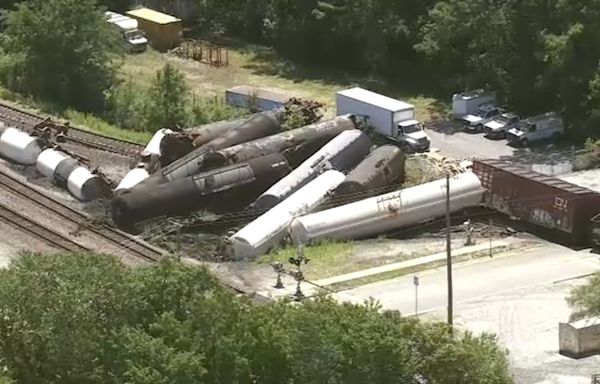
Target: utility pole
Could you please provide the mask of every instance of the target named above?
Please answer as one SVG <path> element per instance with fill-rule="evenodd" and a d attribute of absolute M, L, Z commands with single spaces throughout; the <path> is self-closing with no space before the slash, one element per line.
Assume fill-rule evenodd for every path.
<path fill-rule="evenodd" d="M 419 280 L 418 276 L 414 276 L 413 278 L 413 282 L 415 287 L 415 317 L 418 317 L 418 292 Z"/>
<path fill-rule="evenodd" d="M 453 325 L 453 296 L 452 273 L 451 246 L 451 236 L 450 232 L 451 228 L 450 201 L 450 176 L 451 175 L 447 174 L 446 179 L 446 240 L 447 262 L 447 273 L 448 295 L 448 307 L 447 320 L 449 325 Z"/>
<path fill-rule="evenodd" d="M 492 228 L 493 222 L 492 224 L 492 219 L 489 219 L 488 229 L 489 243 L 489 257 L 491 258 L 493 257 L 492 250 Z"/>

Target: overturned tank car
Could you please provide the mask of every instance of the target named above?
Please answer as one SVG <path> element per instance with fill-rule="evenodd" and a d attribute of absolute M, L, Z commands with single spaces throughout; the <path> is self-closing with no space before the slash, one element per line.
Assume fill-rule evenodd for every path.
<path fill-rule="evenodd" d="M 405 155 L 397 146 L 391 145 L 385 145 L 377 148 L 372 152 L 354 169 L 348 174 L 346 178 L 335 191 L 335 196 L 340 197 L 344 196 L 355 200 L 372 196 L 386 192 L 396 187 L 404 181 L 405 169 Z"/>
<path fill-rule="evenodd" d="M 329 142 L 305 161 L 287 176 L 278 182 L 270 188 L 258 198 L 254 205 L 259 209 L 264 210 L 272 208 L 288 196 L 316 177 L 321 173 L 330 169 L 341 171 L 347 171 L 353 168 L 357 164 L 369 153 L 370 145 L 370 138 L 363 132 L 356 129 L 352 129 L 341 133 Z"/>
<path fill-rule="evenodd" d="M 272 154 L 230 166 L 209 171 L 185 178 L 175 180 L 148 188 L 127 190 L 114 198 L 111 204 L 111 210 L 113 221 L 121 227 L 128 227 L 136 222 L 164 215 L 185 215 L 202 208 L 217 212 L 224 210 L 241 209 L 251 201 L 259 194 L 291 171 L 290 167 L 284 157 L 279 154 Z"/>

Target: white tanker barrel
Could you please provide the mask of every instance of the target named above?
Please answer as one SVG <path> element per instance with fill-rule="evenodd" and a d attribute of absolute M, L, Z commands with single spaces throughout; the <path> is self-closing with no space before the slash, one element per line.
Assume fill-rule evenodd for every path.
<path fill-rule="evenodd" d="M 290 172 L 290 168 L 284 157 L 279 154 L 273 154 L 228 167 L 213 170 L 185 178 L 175 180 L 148 188 L 130 189 L 113 198 L 111 206 L 113 221 L 120 226 L 127 226 L 140 221 L 163 215 L 176 215 L 187 214 L 204 207 L 213 211 L 223 208 L 228 210 L 235 209 L 238 204 L 240 209 L 275 182 Z"/>
<path fill-rule="evenodd" d="M 295 242 L 309 243 L 323 239 L 357 239 L 376 236 L 401 227 L 418 223 L 442 216 L 446 213 L 446 178 L 414 187 L 370 198 L 300 217 L 294 220 L 290 227 L 290 235 Z M 450 183 L 450 211 L 454 212 L 479 205 L 482 199 L 484 190 L 478 177 L 470 171 L 451 178 Z"/>
<path fill-rule="evenodd" d="M 158 129 L 153 136 L 144 149 L 141 153 L 141 157 L 148 157 L 152 155 L 156 155 L 160 157 L 161 155 L 161 144 L 164 138 L 170 134 L 174 132 L 169 129 Z"/>
<path fill-rule="evenodd" d="M 63 152 L 53 149 L 47 149 L 42 151 L 38 157 L 36 163 L 36 167 L 39 172 L 46 177 L 53 177 L 60 163 L 71 158 Z"/>
<path fill-rule="evenodd" d="M 294 218 L 311 211 L 327 198 L 329 193 L 339 185 L 345 178 L 343 173 L 334 170 L 330 170 L 325 172 L 290 196 L 279 204 L 256 219 L 236 233 L 227 240 L 226 253 L 229 257 L 238 260 L 258 256 L 264 254 L 280 242 L 287 234 L 287 228 Z"/>
<path fill-rule="evenodd" d="M 288 196 L 316 177 L 325 170 L 332 169 L 342 171 L 347 171 L 351 169 L 356 165 L 369 153 L 370 145 L 370 139 L 365 133 L 357 129 L 353 129 L 342 132 L 338 135 L 305 161 L 287 176 L 278 182 L 270 188 L 257 199 L 254 205 L 259 209 L 264 210 L 272 208 Z"/>
<path fill-rule="evenodd" d="M 67 188 L 71 194 L 81 201 L 87 202 L 95 199 L 102 193 L 102 181 L 98 176 L 93 174 L 86 168 L 80 166 L 73 171 L 69 176 L 67 182 Z"/>
<path fill-rule="evenodd" d="M 372 152 L 354 169 L 349 173 L 344 181 L 335 191 L 335 196 L 351 196 L 356 200 L 387 192 L 393 189 L 397 189 L 399 184 L 404 183 L 405 169 L 405 155 L 396 145 L 385 145 L 377 148 Z"/>
<path fill-rule="evenodd" d="M 122 193 L 127 190 L 132 188 L 148 178 L 150 175 L 146 169 L 146 165 L 144 163 L 140 163 L 133 169 L 131 169 L 121 181 L 115 189 L 113 193 L 116 196 Z"/>
<path fill-rule="evenodd" d="M 37 158 L 42 151 L 37 139 L 22 131 L 12 127 L 6 127 L 2 129 L 0 139 L 0 155 L 19 164 L 28 165 L 36 165 Z"/>

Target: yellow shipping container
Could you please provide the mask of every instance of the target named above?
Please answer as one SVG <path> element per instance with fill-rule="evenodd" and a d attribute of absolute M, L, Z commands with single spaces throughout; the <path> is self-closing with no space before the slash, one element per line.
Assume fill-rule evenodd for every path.
<path fill-rule="evenodd" d="M 182 30 L 182 23 L 181 19 L 147 8 L 141 8 L 128 11 L 126 14 L 138 20 L 140 29 L 144 31 L 153 48 L 162 51 L 168 50 L 177 47 L 180 42 Z"/>

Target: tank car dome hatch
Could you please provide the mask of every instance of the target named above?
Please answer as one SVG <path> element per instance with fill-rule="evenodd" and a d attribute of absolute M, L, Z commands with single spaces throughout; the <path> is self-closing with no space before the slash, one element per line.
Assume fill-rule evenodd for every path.
<path fill-rule="evenodd" d="M 12 127 L 7 127 L 0 137 L 0 155 L 8 159 L 23 165 L 32 165 L 36 164 L 37 158 L 42 151 L 42 149 L 38 143 L 37 139 L 24 132 Z"/>
<path fill-rule="evenodd" d="M 93 200 L 99 196 L 102 190 L 102 183 L 99 177 L 91 173 L 87 168 L 79 166 L 69 176 L 67 182 L 67 187 L 70 193 L 78 199 L 85 202 Z"/>

